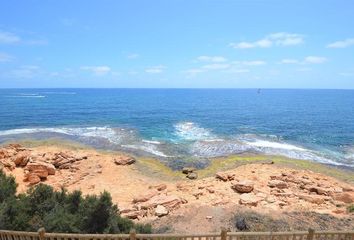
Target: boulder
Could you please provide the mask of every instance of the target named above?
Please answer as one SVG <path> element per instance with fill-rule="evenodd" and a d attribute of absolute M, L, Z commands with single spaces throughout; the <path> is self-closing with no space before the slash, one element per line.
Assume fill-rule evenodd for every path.
<path fill-rule="evenodd" d="M 240 193 L 249 193 L 253 191 L 254 187 L 254 183 L 252 181 L 248 180 L 243 180 L 241 181 L 232 183 L 232 189 L 233 189 Z"/>
<path fill-rule="evenodd" d="M 173 209 L 178 208 L 182 202 L 181 198 L 178 197 L 173 195 L 156 195 L 149 200 L 141 204 L 141 208 L 146 209 L 153 208 L 159 205 L 162 205 L 170 210 Z"/>
<path fill-rule="evenodd" d="M 319 205 L 324 203 L 325 201 L 326 200 L 322 197 L 315 195 L 298 195 L 299 198 L 312 203 L 317 204 Z"/>
<path fill-rule="evenodd" d="M 54 165 L 49 163 L 36 161 L 37 162 L 30 162 L 26 165 L 26 169 L 30 172 L 33 172 L 37 170 L 46 170 L 48 173 L 48 175 L 55 175 L 55 172 L 56 170 Z"/>
<path fill-rule="evenodd" d="M 9 157 L 9 153 L 4 149 L 0 149 L 0 159 L 3 159 Z"/>
<path fill-rule="evenodd" d="M 188 174 L 194 172 L 196 169 L 192 167 L 183 167 L 182 172 L 184 174 Z"/>
<path fill-rule="evenodd" d="M 330 191 L 327 189 L 315 186 L 312 186 L 307 189 L 311 192 L 314 192 L 318 194 L 319 195 L 329 195 Z"/>
<path fill-rule="evenodd" d="M 249 230 L 249 227 L 247 223 L 246 224 L 246 219 L 243 217 L 237 217 L 235 220 L 235 226 L 238 230 L 243 231 Z"/>
<path fill-rule="evenodd" d="M 159 217 L 165 216 L 168 215 L 169 212 L 167 208 L 162 205 L 157 205 L 157 207 L 155 209 L 155 215 Z"/>
<path fill-rule="evenodd" d="M 342 192 L 344 193 L 339 193 L 334 195 L 333 198 L 337 201 L 343 202 L 349 204 L 354 202 L 354 194 L 352 194 L 348 192 Z"/>
<path fill-rule="evenodd" d="M 274 188 L 283 189 L 288 188 L 288 184 L 285 182 L 281 180 L 271 180 L 268 182 L 268 186 L 272 188 Z"/>
<path fill-rule="evenodd" d="M 187 174 L 189 175 L 185 176 L 189 179 L 193 180 L 198 178 L 198 176 L 196 172 L 192 172 L 190 173 Z"/>
<path fill-rule="evenodd" d="M 17 165 L 15 166 L 19 166 L 23 167 L 26 166 L 30 159 L 29 153 L 23 152 L 18 154 L 13 157 L 13 162 Z"/>
<path fill-rule="evenodd" d="M 2 158 L 1 163 L 3 166 L 4 167 L 10 170 L 14 170 L 16 167 L 15 163 L 9 159 L 3 159 Z"/>
<path fill-rule="evenodd" d="M 255 194 L 251 193 L 243 193 L 245 194 L 241 194 L 240 197 L 239 203 L 243 205 L 257 206 L 257 205 L 260 200 Z"/>
<path fill-rule="evenodd" d="M 145 202 L 149 200 L 153 197 L 157 195 L 159 193 L 155 190 L 151 191 L 145 194 L 135 197 L 132 202 L 134 203 Z"/>
<path fill-rule="evenodd" d="M 229 180 L 228 175 L 228 174 L 220 172 L 216 173 L 216 179 L 217 179 L 221 180 L 225 182 Z"/>
<path fill-rule="evenodd" d="M 32 173 L 28 174 L 27 178 L 27 182 L 28 181 L 30 185 L 34 185 L 40 182 L 41 182 L 41 181 L 40 177 L 35 174 L 30 174 Z"/>
<path fill-rule="evenodd" d="M 118 165 L 130 165 L 136 162 L 135 158 L 129 156 L 125 156 L 121 155 L 123 156 L 118 156 L 114 159 L 114 163 Z"/>

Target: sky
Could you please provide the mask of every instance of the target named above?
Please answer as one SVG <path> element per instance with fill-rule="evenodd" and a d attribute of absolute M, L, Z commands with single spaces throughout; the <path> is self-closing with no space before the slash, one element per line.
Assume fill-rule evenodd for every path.
<path fill-rule="evenodd" d="M 0 88 L 97 88 L 278 88 L 317 88 L 354 89 L 354 0 L 287 0 L 159 0 L 141 1 L 133 0 L 126 1 L 106 0 L 63 0 L 59 1 L 19 0 L 1 0 L 0 15 Z"/>

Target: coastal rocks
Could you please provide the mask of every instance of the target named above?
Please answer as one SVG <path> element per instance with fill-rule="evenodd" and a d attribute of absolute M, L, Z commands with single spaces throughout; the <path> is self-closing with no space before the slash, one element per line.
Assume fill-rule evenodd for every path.
<path fill-rule="evenodd" d="M 319 196 L 315 195 L 298 195 L 299 198 L 312 203 L 317 204 L 319 205 L 324 203 L 325 201 L 325 199 Z"/>
<path fill-rule="evenodd" d="M 186 177 L 191 180 L 194 180 L 198 178 L 198 174 L 194 171 L 196 171 L 196 169 L 192 167 L 185 167 L 182 169 L 182 173 L 187 175 L 186 176 Z"/>
<path fill-rule="evenodd" d="M 248 180 L 244 180 L 237 182 L 233 182 L 231 188 L 240 193 L 249 193 L 253 191 L 254 187 L 254 183 L 252 181 Z"/>
<path fill-rule="evenodd" d="M 272 188 L 274 188 L 283 189 L 288 188 L 288 184 L 285 182 L 281 180 L 271 180 L 268 182 L 268 186 Z"/>
<path fill-rule="evenodd" d="M 155 191 L 151 191 L 143 195 L 138 196 L 134 198 L 132 202 L 135 203 L 143 202 L 147 202 L 149 200 L 153 197 L 157 195 L 158 193 L 158 191 L 154 190 Z"/>
<path fill-rule="evenodd" d="M 55 167 L 59 169 L 67 169 L 71 168 L 72 164 L 75 162 L 80 161 L 84 159 L 87 159 L 87 156 L 75 156 L 75 155 L 63 152 L 58 152 L 60 153 L 54 153 L 54 157 L 52 158 L 52 162 Z"/>
<path fill-rule="evenodd" d="M 34 185 L 40 182 L 41 182 L 41 178 L 37 175 L 35 174 L 31 174 L 31 173 L 25 176 L 25 181 L 28 181 L 30 185 Z"/>
<path fill-rule="evenodd" d="M 28 152 L 23 152 L 16 154 L 13 158 L 13 162 L 14 162 L 16 166 L 25 167 L 30 160 L 32 158 L 30 157 Z"/>
<path fill-rule="evenodd" d="M 235 176 L 236 175 L 227 173 L 219 172 L 215 174 L 216 179 L 217 179 L 221 180 L 225 182 L 227 181 L 231 181 L 235 179 Z"/>
<path fill-rule="evenodd" d="M 188 174 L 193 172 L 197 170 L 196 169 L 192 167 L 183 167 L 182 172 L 184 174 Z"/>
<path fill-rule="evenodd" d="M 115 164 L 120 165 L 130 165 L 136 162 L 136 159 L 130 156 L 124 156 L 123 155 L 115 157 L 114 162 Z"/>
<path fill-rule="evenodd" d="M 186 175 L 188 176 L 185 176 L 189 179 L 193 180 L 198 178 L 198 176 L 196 172 L 192 172 Z"/>
<path fill-rule="evenodd" d="M 165 216 L 168 215 L 169 212 L 167 208 L 162 205 L 157 205 L 157 207 L 155 209 L 155 215 L 159 217 Z"/>
<path fill-rule="evenodd" d="M 239 203 L 242 205 L 257 206 L 258 203 L 261 199 L 259 197 L 252 193 L 244 193 L 246 194 L 241 194 L 240 197 Z"/>
<path fill-rule="evenodd" d="M 351 194 L 347 192 L 343 193 L 339 193 L 334 195 L 334 200 L 342 202 L 349 204 L 354 202 L 354 194 Z"/>
<path fill-rule="evenodd" d="M 183 203 L 181 198 L 178 197 L 173 195 L 156 195 L 149 200 L 141 204 L 141 208 L 143 209 L 147 209 L 157 207 L 155 206 L 161 205 L 169 209 L 170 210 L 177 208 Z"/>
<path fill-rule="evenodd" d="M 54 165 L 49 163 L 43 162 L 39 162 L 40 161 L 36 162 L 30 162 L 27 164 L 25 169 L 29 171 L 30 172 L 41 171 L 45 171 L 49 174 L 47 175 L 55 175 L 56 170 Z"/>

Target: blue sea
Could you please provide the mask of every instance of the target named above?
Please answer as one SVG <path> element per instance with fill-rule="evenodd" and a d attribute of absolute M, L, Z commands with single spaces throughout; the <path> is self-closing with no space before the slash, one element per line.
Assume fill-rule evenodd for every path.
<path fill-rule="evenodd" d="M 269 155 L 279 155 L 293 158 L 310 160 L 338 166 L 354 167 L 354 90 L 321 90 L 235 89 L 0 89 L 0 143 L 22 139 L 45 139 L 52 138 L 72 140 L 102 149 L 122 150 L 140 155 L 156 157 L 168 165 L 176 168 L 187 163 L 192 163 L 202 167 L 208 164 L 211 158 L 244 153 L 257 153 Z"/>

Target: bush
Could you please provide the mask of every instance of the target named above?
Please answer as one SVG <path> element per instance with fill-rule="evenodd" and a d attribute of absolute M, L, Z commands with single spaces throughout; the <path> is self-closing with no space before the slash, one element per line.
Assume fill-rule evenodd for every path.
<path fill-rule="evenodd" d="M 121 217 L 118 213 L 118 209 L 117 205 L 113 204 L 111 196 L 108 192 L 103 192 L 98 196 L 94 195 L 90 195 L 83 197 L 81 191 L 76 191 L 69 193 L 64 189 L 55 192 L 51 186 L 40 184 L 29 189 L 26 194 L 22 194 L 16 195 L 16 189 L 17 185 L 14 178 L 6 175 L 0 169 L 0 229 L 8 230 L 29 231 L 37 231 L 40 227 L 44 227 L 49 232 L 82 233 L 127 233 L 134 227 L 138 233 L 152 233 L 151 225 L 134 224 L 131 220 Z"/>
<path fill-rule="evenodd" d="M 354 211 L 354 204 L 350 205 L 347 207 L 347 209 L 349 213 L 353 213 Z"/>

